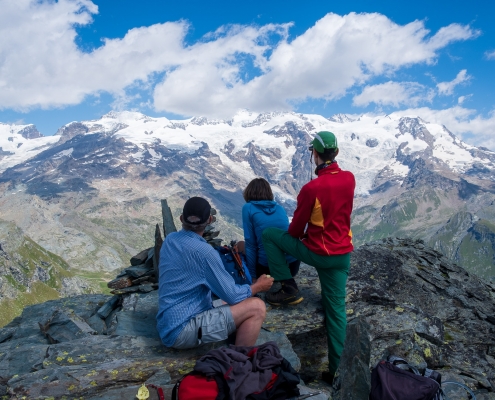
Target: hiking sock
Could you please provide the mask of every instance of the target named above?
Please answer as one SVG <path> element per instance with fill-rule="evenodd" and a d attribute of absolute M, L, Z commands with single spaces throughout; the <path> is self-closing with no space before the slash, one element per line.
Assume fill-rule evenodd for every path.
<path fill-rule="evenodd" d="M 290 286 L 291 287 L 297 290 L 298 290 L 297 284 L 296 283 L 294 279 L 295 278 L 290 278 L 292 279 L 289 279 L 281 281 L 282 285 Z"/>

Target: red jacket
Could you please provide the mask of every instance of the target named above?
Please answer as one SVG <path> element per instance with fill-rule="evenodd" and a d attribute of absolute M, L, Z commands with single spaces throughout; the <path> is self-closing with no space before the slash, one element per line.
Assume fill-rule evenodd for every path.
<path fill-rule="evenodd" d="M 355 183 L 354 175 L 350 172 L 341 170 L 335 162 L 318 172 L 318 177 L 303 186 L 297 198 L 297 207 L 288 231 L 291 236 L 301 239 L 308 249 L 319 255 L 336 255 L 349 253 L 353 250 L 352 235 L 350 224 L 350 218 L 353 206 Z"/>

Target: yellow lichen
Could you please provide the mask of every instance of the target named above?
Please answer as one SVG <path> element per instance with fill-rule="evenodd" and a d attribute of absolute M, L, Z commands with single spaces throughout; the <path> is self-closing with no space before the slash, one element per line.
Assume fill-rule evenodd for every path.
<path fill-rule="evenodd" d="M 98 374 L 97 373 L 96 370 L 92 370 L 89 374 L 85 375 L 88 377 L 94 376 Z"/>
<path fill-rule="evenodd" d="M 93 386 L 97 386 L 96 380 L 95 382 L 94 380 L 90 382 L 90 385 Z"/>
<path fill-rule="evenodd" d="M 400 339 L 395 342 L 398 346 L 399 345 L 402 343 L 402 340 Z"/>
<path fill-rule="evenodd" d="M 74 361 L 72 357 L 70 357 L 66 360 L 70 363 L 73 363 Z"/>
<path fill-rule="evenodd" d="M 403 312 L 404 310 L 405 309 L 399 306 L 398 306 L 394 309 L 399 312 Z"/>
<path fill-rule="evenodd" d="M 60 361 L 64 360 L 64 357 L 61 357 L 59 356 L 55 359 L 60 362 Z"/>
<path fill-rule="evenodd" d="M 425 348 L 424 351 L 425 357 L 430 357 L 432 356 L 431 349 L 429 348 Z"/>
<path fill-rule="evenodd" d="M 348 309 L 346 312 L 346 314 L 353 314 L 354 312 L 354 310 L 352 309 Z"/>
<path fill-rule="evenodd" d="M 76 389 L 76 385 L 73 384 L 67 388 L 69 389 L 67 390 L 71 391 Z"/>

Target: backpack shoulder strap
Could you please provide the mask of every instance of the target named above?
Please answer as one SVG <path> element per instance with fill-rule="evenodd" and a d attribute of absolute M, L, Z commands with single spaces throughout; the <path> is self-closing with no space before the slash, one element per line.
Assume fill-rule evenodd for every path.
<path fill-rule="evenodd" d="M 391 355 L 387 357 L 387 362 L 388 362 L 401 369 L 412 372 L 416 375 L 421 375 L 418 369 L 415 367 L 407 363 L 408 362 L 404 359 L 393 355 Z"/>
<path fill-rule="evenodd" d="M 172 399 L 170 400 L 178 400 L 178 393 L 179 387 L 183 379 L 190 374 L 191 373 L 189 373 L 180 378 L 174 386 L 172 390 Z"/>
<path fill-rule="evenodd" d="M 461 387 L 465 390 L 471 395 L 472 400 L 476 400 L 476 396 L 475 395 L 471 389 L 465 385 L 458 382 L 452 381 L 446 381 L 442 383 L 444 384 L 442 385 L 453 384 Z"/>

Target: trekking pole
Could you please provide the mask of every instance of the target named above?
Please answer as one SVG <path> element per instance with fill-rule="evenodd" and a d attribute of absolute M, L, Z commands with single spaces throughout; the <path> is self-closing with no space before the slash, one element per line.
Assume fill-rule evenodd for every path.
<path fill-rule="evenodd" d="M 241 258 L 238 251 L 237 245 L 235 241 L 231 241 L 230 251 L 231 251 L 233 257 L 238 271 L 241 277 L 241 278 L 246 279 L 246 277 Z"/>

